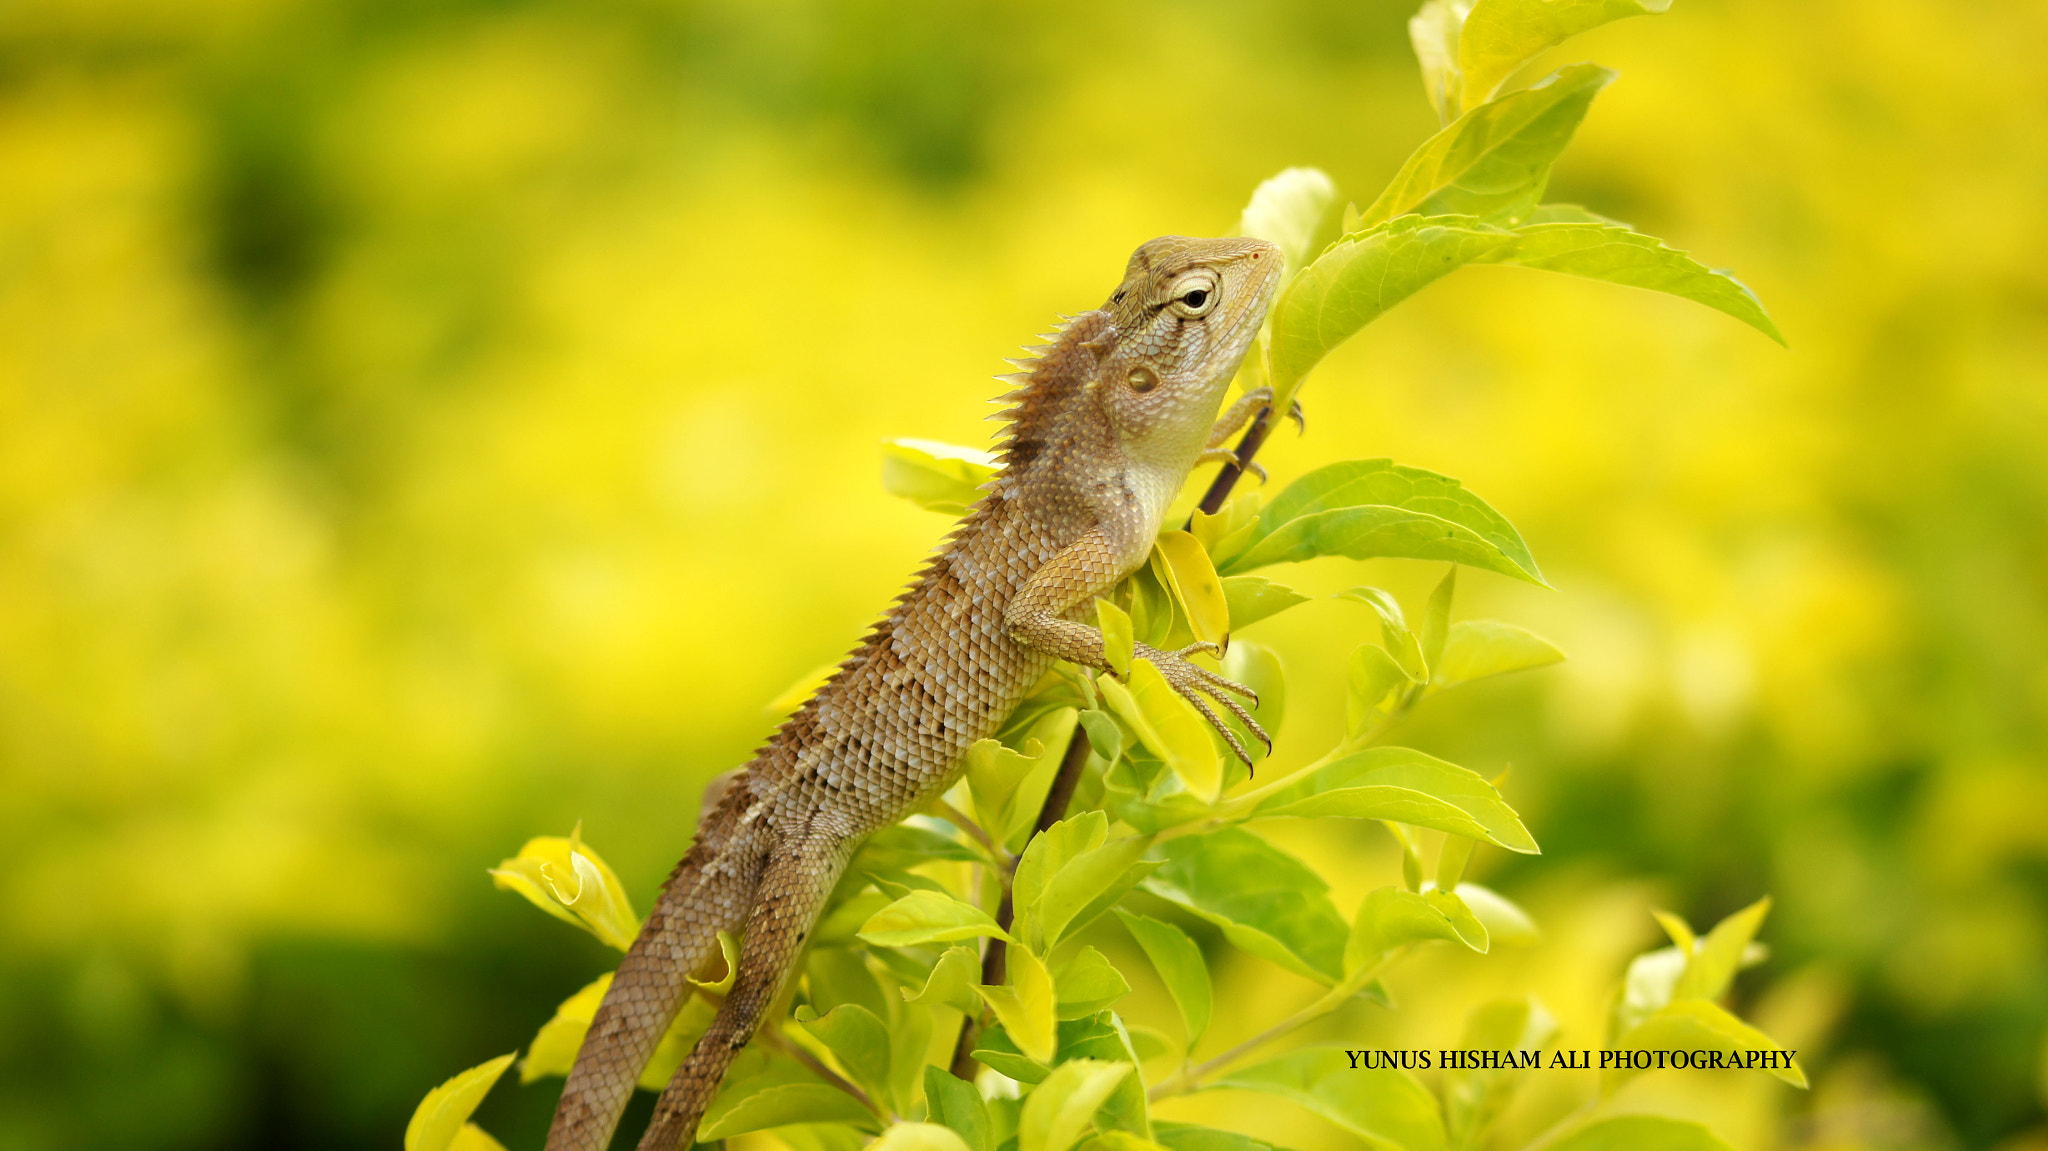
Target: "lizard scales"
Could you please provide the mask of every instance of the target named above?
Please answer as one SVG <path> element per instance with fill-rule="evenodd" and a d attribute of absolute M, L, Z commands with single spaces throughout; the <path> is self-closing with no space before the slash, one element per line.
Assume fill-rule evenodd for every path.
<path fill-rule="evenodd" d="M 689 992 L 687 978 L 717 951 L 717 931 L 745 929 L 735 982 L 710 1027 L 673 1076 L 640 1143 L 641 1151 L 675 1151 L 689 1143 L 729 1064 L 773 1003 L 852 852 L 867 835 L 911 813 L 953 784 L 968 746 L 993 734 L 1055 659 L 1104 668 L 1102 636 L 1089 624 L 1094 599 L 1143 563 L 1185 476 L 1260 399 L 1249 395 L 1217 426 L 1221 397 L 1261 323 L 1282 269 L 1279 249 L 1261 240 L 1163 237 L 1139 247 L 1106 305 L 1069 320 L 1018 376 L 998 475 L 923 571 L 825 685 L 776 732 L 700 821 L 696 840 L 667 882 L 596 1014 L 564 1088 L 548 1140 L 549 1151 L 603 1151 L 646 1063 Z M 1196 692 L 1204 692 L 1262 733 L 1225 691 L 1250 694 L 1172 653 L 1138 649 L 1237 746 Z"/>

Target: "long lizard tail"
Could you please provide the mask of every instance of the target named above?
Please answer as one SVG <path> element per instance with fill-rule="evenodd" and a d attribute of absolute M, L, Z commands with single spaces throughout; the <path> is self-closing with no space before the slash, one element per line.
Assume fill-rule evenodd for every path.
<path fill-rule="evenodd" d="M 735 929 L 746 916 L 760 878 L 760 852 L 751 849 L 756 837 L 737 818 L 744 787 L 734 787 L 702 823 L 695 844 L 673 873 L 600 1004 L 570 1072 L 550 1130 L 546 1151 L 605 1151 L 639 1077 L 688 994 L 687 978 L 716 952 L 718 931 Z"/>
<path fill-rule="evenodd" d="M 774 845 L 756 887 L 757 900 L 748 922 L 734 984 L 714 1020 L 662 1094 L 638 1151 L 679 1151 L 689 1143 L 733 1059 L 749 1041 L 789 975 L 809 933 L 846 864 L 849 854 L 844 836 L 830 835 Z"/>

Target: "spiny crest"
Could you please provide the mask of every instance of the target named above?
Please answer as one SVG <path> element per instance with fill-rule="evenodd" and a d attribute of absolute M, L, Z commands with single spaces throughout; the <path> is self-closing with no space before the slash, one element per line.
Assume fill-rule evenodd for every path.
<path fill-rule="evenodd" d="M 988 417 L 1008 423 L 1003 436 L 994 447 L 997 459 L 1006 472 L 1031 462 L 1055 430 L 1052 425 L 1093 374 L 1096 352 L 1090 346 L 1112 330 L 1108 315 L 1098 310 L 1063 319 L 1047 337 L 1052 343 L 1024 349 L 1033 355 L 1006 361 L 1023 370 L 996 377 L 1001 381 L 1020 385 L 992 402 L 1012 405 Z"/>

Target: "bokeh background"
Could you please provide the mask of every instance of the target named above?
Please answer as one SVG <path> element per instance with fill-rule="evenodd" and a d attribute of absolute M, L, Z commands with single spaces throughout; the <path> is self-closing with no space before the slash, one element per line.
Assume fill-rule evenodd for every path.
<path fill-rule="evenodd" d="M 429 1085 L 528 1039 L 556 1002 L 609 962 L 599 946 L 489 886 L 484 867 L 577 821 L 645 904 L 686 841 L 704 779 L 739 762 L 769 728 L 764 703 L 851 643 L 946 525 L 880 490 L 878 440 L 898 434 L 985 444 L 989 375 L 1054 314 L 1096 304 L 1137 242 L 1162 232 L 1225 233 L 1254 183 L 1288 164 L 1318 164 L 1363 203 L 1434 125 L 1405 40 L 1406 1 L 744 0 L 12 0 L 0 8 L 0 1060 L 0 1148 L 391 1147 Z M 1404 739 L 1510 780 L 1545 856 L 1474 866 L 1538 913 L 1546 941 L 1523 953 L 1416 963 L 1394 978 L 1404 1011 L 1354 1013 L 1330 1039 L 1446 1046 L 1476 996 L 1532 987 L 1585 1047 L 1628 954 L 1655 944 L 1652 905 L 1704 923 L 1769 892 L 1771 960 L 1738 985 L 1738 1008 L 1803 1052 L 1815 1089 L 1653 1074 L 1621 1101 L 1697 1115 L 1749 1148 L 2042 1147 L 2048 1016 L 2048 144 L 2048 9 L 2033 0 L 1682 0 L 1667 17 L 1618 22 L 1555 54 L 1617 67 L 1552 188 L 1741 274 L 1776 313 L 1792 350 L 1686 302 L 1513 268 L 1468 269 L 1398 309 L 1326 363 L 1306 390 L 1310 435 L 1279 435 L 1265 458 L 1279 480 L 1331 458 L 1385 455 L 1460 477 L 1518 522 L 1558 591 L 1468 573 L 1460 613 L 1513 619 L 1554 637 L 1572 662 L 1430 704 Z M 1368 633 L 1363 608 L 1331 600 L 1260 625 L 1295 679 L 1283 757 L 1308 759 L 1341 722 L 1341 661 Z M 1383 836 L 1347 828 L 1293 834 L 1350 900 L 1392 877 Z M 1227 1039 L 1306 994 L 1259 960 L 1227 960 Z M 1324 593 L 1369 580 L 1417 597 L 1435 570 L 1323 560 L 1287 577 Z M 513 1145 L 536 1146 L 553 1088 L 501 1087 L 479 1119 Z M 1534 1132 L 1592 1085 L 1559 1072 L 1509 1122 Z M 1281 1108 L 1234 1114 L 1304 1148 L 1343 1144 Z M 1232 1122 L 1228 1096 L 1180 1111 Z"/>

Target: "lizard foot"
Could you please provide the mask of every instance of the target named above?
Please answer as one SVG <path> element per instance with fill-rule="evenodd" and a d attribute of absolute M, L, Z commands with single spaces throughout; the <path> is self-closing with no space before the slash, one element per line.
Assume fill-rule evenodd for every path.
<path fill-rule="evenodd" d="M 1258 706 L 1258 696 L 1250 688 L 1193 664 L 1186 657 L 1196 653 L 1219 655 L 1222 651 L 1216 644 L 1200 641 L 1176 651 L 1166 652 L 1141 643 L 1136 645 L 1135 656 L 1152 661 L 1176 693 L 1189 702 L 1222 737 L 1239 759 L 1250 768 L 1252 759 L 1237 735 L 1209 706 L 1209 700 L 1222 704 L 1271 754 L 1273 741 L 1265 730 L 1232 695 L 1241 696 Z"/>
<path fill-rule="evenodd" d="M 1244 471 L 1257 477 L 1262 485 L 1269 479 L 1266 470 L 1260 463 L 1255 461 L 1247 465 L 1241 463 L 1235 451 L 1225 448 L 1212 448 L 1204 450 L 1197 460 L 1197 464 L 1220 462 L 1239 467 Z"/>

